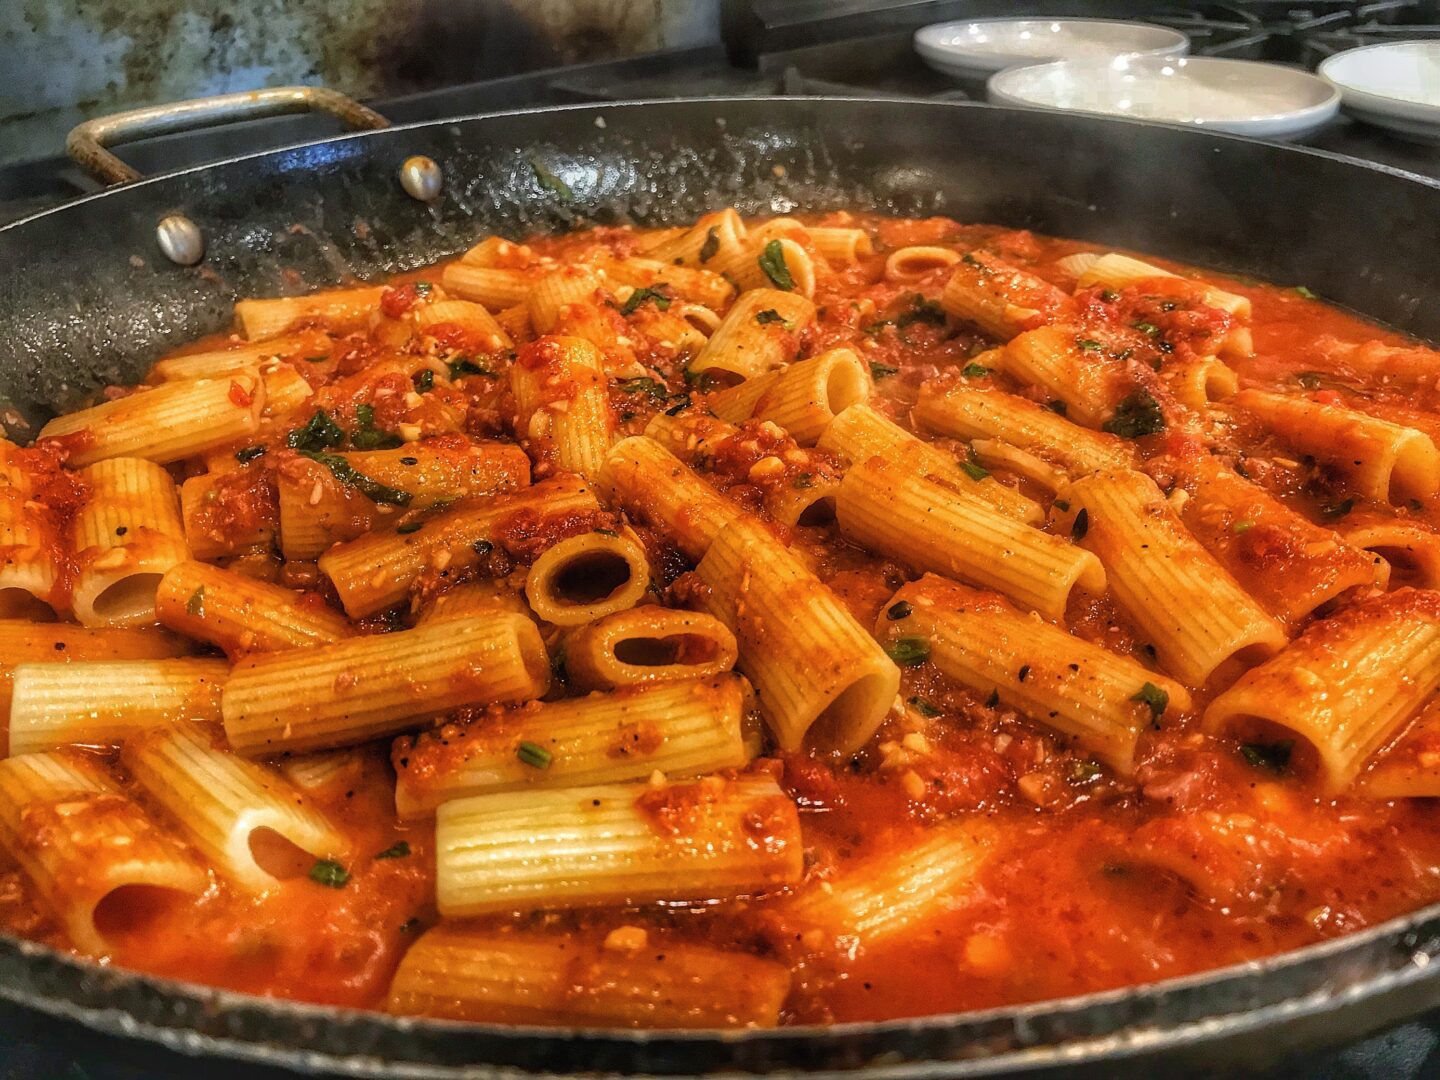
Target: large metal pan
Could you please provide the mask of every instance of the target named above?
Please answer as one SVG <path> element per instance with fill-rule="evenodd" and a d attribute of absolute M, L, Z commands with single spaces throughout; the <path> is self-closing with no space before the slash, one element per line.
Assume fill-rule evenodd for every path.
<path fill-rule="evenodd" d="M 677 223 L 724 204 L 759 213 L 865 207 L 910 215 L 939 213 L 1121 245 L 1283 283 L 1303 283 L 1326 297 L 1423 338 L 1440 338 L 1440 285 L 1434 273 L 1440 184 L 1321 153 L 1159 126 L 967 105 L 845 99 L 745 99 L 638 103 L 537 110 L 371 131 L 132 183 L 0 229 L 0 421 L 20 439 L 57 408 L 69 407 L 106 382 L 133 380 L 167 347 L 226 326 L 236 297 L 294 292 L 419 266 L 458 251 L 491 230 L 513 235 L 599 222 Z M 1059 1070 L 1100 1073 L 1144 1063 L 1233 1073 L 1268 1065 L 1293 1052 L 1365 1034 L 1440 1004 L 1440 905 L 1333 942 L 1262 962 L 1151 986 L 1015 1008 L 897 1022 L 722 1035 L 540 1031 L 408 1020 L 244 997 L 81 963 L 31 942 L 0 938 L 0 998 L 67 1040 L 90 1031 L 222 1059 L 337 1074 L 447 1077 L 522 1072 L 679 1073 L 860 1070 L 879 1077 L 962 1076 Z M 157 224 L 175 214 L 190 220 L 205 248 L 198 266 L 177 266 L 157 244 Z M 437 197 L 422 201 L 399 182 L 403 163 L 417 155 L 431 159 L 443 176 Z M 164 231 L 170 253 L 193 258 L 195 233 L 171 220 Z M 190 117 L 214 121 L 215 108 L 191 106 Z"/>

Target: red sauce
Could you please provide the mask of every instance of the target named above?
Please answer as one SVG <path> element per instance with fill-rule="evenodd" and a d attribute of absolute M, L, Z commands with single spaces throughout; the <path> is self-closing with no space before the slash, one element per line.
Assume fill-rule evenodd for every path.
<path fill-rule="evenodd" d="M 782 959 L 795 975 L 783 1022 L 810 1023 L 920 1015 L 1030 1001 L 1170 978 L 1323 941 L 1440 899 L 1440 821 L 1429 801 L 1323 797 L 1302 770 L 1271 771 L 1247 761 L 1233 741 L 1201 734 L 1195 718 L 1214 688 L 1196 690 L 1196 712 L 1171 718 L 1142 736 L 1133 777 L 1118 777 L 1034 721 L 956 687 L 925 663 L 904 669 L 905 720 L 891 718 L 864 750 L 842 761 L 788 753 L 768 761 L 801 811 L 809 883 L 838 879 L 860 858 L 909 850 L 939 822 L 984 820 L 1001 836 L 1001 853 L 915 933 L 859 950 L 790 931 L 783 892 L 711 905 L 556 913 L 545 924 L 593 943 L 618 926 L 644 926 L 665 940 L 695 940 Z M 269 995 L 365 1007 L 378 1006 L 400 954 L 434 920 L 432 827 L 396 821 L 392 769 L 377 749 L 347 788 L 316 799 L 354 841 L 343 888 L 328 888 L 302 875 L 255 899 L 218 885 L 194 904 L 118 941 L 109 960 L 123 966 Z M 912 221 L 834 214 L 813 223 L 864 227 L 877 250 L 819 278 L 816 326 L 794 341 L 804 356 L 841 343 L 857 349 L 878 376 L 872 405 L 905 424 L 922 382 L 953 372 L 998 343 L 957 320 L 913 317 L 938 301 L 953 266 L 904 282 L 884 279 L 885 257 L 903 245 L 940 244 L 1048 281 L 1026 294 L 1045 319 L 1060 311 L 1135 351 L 1130 361 L 1141 370 L 1210 352 L 1234 320 L 1203 302 L 1191 271 L 1113 291 L 1081 290 L 1056 260 L 1093 246 L 941 218 Z M 442 324 L 401 345 L 359 333 L 337 336 L 324 363 L 295 365 L 320 390 L 309 408 L 258 438 L 270 451 L 219 483 L 203 527 L 215 533 L 274 523 L 273 473 L 295 459 L 283 439 L 322 408 L 349 432 L 366 404 L 381 432 L 416 423 L 463 448 L 474 433 L 519 440 L 542 466 L 553 449 L 520 430 L 506 378 L 468 377 L 421 394 L 412 376 L 417 357 L 447 362 L 472 345 L 460 329 Z M 1440 385 L 1354 374 L 1363 348 L 1418 349 L 1404 338 L 1287 288 L 1205 275 L 1204 281 L 1250 299 L 1255 356 L 1231 362 L 1243 386 L 1297 393 L 1317 370 L 1326 384 L 1309 388 L 1323 400 L 1426 411 L 1440 408 Z M 644 338 L 649 306 L 629 319 L 607 305 L 605 323 L 628 328 L 641 369 L 615 370 L 629 358 L 608 353 L 616 420 L 629 433 L 688 397 L 683 357 Z M 795 546 L 867 627 L 910 574 L 841 540 L 833 529 L 797 530 Z M 760 459 L 797 453 L 828 479 L 840 465 L 753 421 L 719 442 L 701 473 L 735 500 L 763 514 L 766 484 L 751 475 Z M 1324 468 L 1296 459 L 1242 416 L 1234 428 L 1248 475 L 1271 494 L 1310 514 L 1347 492 Z M 504 522 L 477 572 L 503 575 L 567 535 L 624 524 L 610 511 L 551 516 L 525 511 Z M 519 271 L 644 250 L 635 232 L 606 228 L 507 247 L 501 265 Z M 475 708 L 449 718 L 453 747 L 416 753 L 409 737 L 395 743 L 395 766 L 424 772 L 504 731 L 515 711 Z M 1071 632 L 1154 667 L 1141 638 L 1107 599 L 1078 599 L 1066 616 Z M 66 440 L 51 440 L 26 459 L 41 501 L 63 522 L 84 493 L 62 466 Z M 0 873 L 0 921 L 8 930 L 65 944 L 17 869 Z M 670 604 L 693 607 L 703 588 L 683 558 L 649 530 L 640 530 Z M 678 833 L 705 807 L 704 783 L 661 789 L 643 803 L 657 830 Z M 1204 448 L 1192 432 L 1169 430 L 1143 447 L 1156 461 Z M 1242 540 L 1257 568 L 1287 557 L 1284 540 L 1258 528 Z M 385 290 L 380 312 L 399 321 L 427 295 L 412 282 Z M 553 345 L 521 343 L 515 363 L 541 373 L 556 363 Z M 1386 513 L 1440 528 L 1440 499 Z M 286 580 L 322 592 L 310 564 L 291 564 Z M 403 625 L 407 611 L 366 622 L 375 631 Z M 1434 724 L 1409 753 L 1435 756 Z M 772 824 L 758 811 L 753 841 L 765 844 Z M 794 483 L 800 466 L 793 461 L 769 483 Z M 375 858 L 403 838 L 406 857 Z M 461 574 L 421 587 L 447 589 Z M 996 475 L 1039 498 L 1016 476 Z M 619 379 L 652 379 L 624 390 Z"/>

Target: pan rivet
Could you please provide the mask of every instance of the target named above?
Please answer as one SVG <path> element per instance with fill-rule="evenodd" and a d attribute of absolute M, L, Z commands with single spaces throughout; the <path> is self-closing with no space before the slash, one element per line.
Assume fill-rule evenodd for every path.
<path fill-rule="evenodd" d="M 156 232 L 158 245 L 169 260 L 177 265 L 191 266 L 200 262 L 204 255 L 204 239 L 198 226 L 184 215 L 173 214 L 165 216 L 159 223 Z"/>
<path fill-rule="evenodd" d="M 399 176 L 402 188 L 415 199 L 425 202 L 432 201 L 439 195 L 443 179 L 442 171 L 436 162 L 429 157 L 416 155 L 406 159 L 400 169 Z"/>

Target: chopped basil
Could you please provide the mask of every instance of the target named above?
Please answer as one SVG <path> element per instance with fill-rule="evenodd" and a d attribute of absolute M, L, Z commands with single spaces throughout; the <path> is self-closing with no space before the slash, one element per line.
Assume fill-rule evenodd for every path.
<path fill-rule="evenodd" d="M 1066 768 L 1066 781 L 1072 785 L 1081 786 L 1091 784 L 1099 780 L 1103 775 L 1103 770 L 1098 762 L 1088 759 L 1075 759 L 1068 762 Z"/>
<path fill-rule="evenodd" d="M 391 859 L 407 857 L 411 854 L 411 848 L 407 841 L 401 840 L 389 847 L 377 853 L 374 857 L 376 859 Z"/>
<path fill-rule="evenodd" d="M 924 698 L 917 696 L 911 696 L 906 702 L 923 716 L 928 718 L 932 718 L 941 714 L 941 710 Z"/>
<path fill-rule="evenodd" d="M 647 301 L 651 301 L 658 310 L 665 311 L 670 307 L 673 298 L 669 294 L 669 287 L 663 283 L 658 283 L 654 286 L 634 289 L 624 303 L 620 310 L 622 315 L 628 316 L 633 313 Z"/>
<path fill-rule="evenodd" d="M 1337 503 L 1323 504 L 1320 508 L 1321 516 L 1327 520 L 1336 520 L 1349 514 L 1354 507 L 1356 501 L 1352 498 L 1347 498 Z"/>
<path fill-rule="evenodd" d="M 574 201 L 574 194 L 571 188 L 553 172 L 539 160 L 532 158 L 529 162 L 540 187 L 557 195 L 561 201 L 566 202 Z"/>
<path fill-rule="evenodd" d="M 1168 693 L 1147 680 L 1142 686 L 1129 700 L 1145 704 L 1150 710 L 1152 719 L 1158 719 L 1167 709 L 1169 702 L 1169 697 Z"/>
<path fill-rule="evenodd" d="M 1166 422 L 1159 404 L 1151 394 L 1142 388 L 1138 388 L 1120 402 L 1111 418 L 1104 423 L 1103 430 L 1127 439 L 1135 439 L 1165 431 Z"/>
<path fill-rule="evenodd" d="M 1232 526 L 1232 531 L 1237 534 L 1245 532 L 1253 528 L 1257 522 L 1247 519 L 1235 522 Z"/>
<path fill-rule="evenodd" d="M 434 383 L 434 371 L 430 369 L 426 369 L 413 376 L 412 380 L 415 390 L 419 393 L 426 393 L 433 389 Z"/>
<path fill-rule="evenodd" d="M 989 272 L 991 268 L 976 258 L 973 252 L 967 252 L 962 256 L 961 261 L 965 264 L 985 272 Z"/>
<path fill-rule="evenodd" d="M 1071 531 L 1071 537 L 1073 541 L 1078 542 L 1083 539 L 1088 532 L 1089 521 L 1088 516 L 1088 509 L 1082 507 L 1077 513 L 1073 521 Z"/>
<path fill-rule="evenodd" d="M 967 460 L 958 462 L 959 467 L 970 479 L 978 482 L 987 478 L 991 475 L 989 471 L 979 464 Z"/>
<path fill-rule="evenodd" d="M 1067 415 L 1067 402 L 1058 399 L 1046 403 L 1046 408 L 1055 413 L 1061 416 Z"/>
<path fill-rule="evenodd" d="M 1090 339 L 1077 338 L 1076 343 L 1077 347 L 1085 351 L 1094 351 L 1096 352 L 1103 351 L 1104 347 L 1100 342 Z"/>
<path fill-rule="evenodd" d="M 912 308 L 896 317 L 894 324 L 897 329 L 903 329 L 914 323 L 919 322 L 940 326 L 945 326 L 946 314 L 937 302 L 927 299 L 918 293 L 912 297 Z"/>
<path fill-rule="evenodd" d="M 328 888 L 337 889 L 344 887 L 350 879 L 350 874 L 343 865 L 333 860 L 321 859 L 316 862 L 309 871 L 309 878 L 313 881 Z"/>
<path fill-rule="evenodd" d="M 263 445 L 256 445 L 246 447 L 236 452 L 234 456 L 237 461 L 242 464 L 247 464 L 252 461 L 263 455 L 267 452 L 267 448 Z"/>
<path fill-rule="evenodd" d="M 1031 670 L 1031 666 L 1027 663 L 1026 665 L 1022 665 L 1018 672 L 1017 677 L 1018 681 L 1022 683 L 1026 681 Z"/>
<path fill-rule="evenodd" d="M 887 618 L 891 621 L 896 621 L 906 618 L 912 614 L 913 608 L 909 602 L 901 600 L 891 605 L 886 612 Z"/>
<path fill-rule="evenodd" d="M 496 372 L 481 366 L 469 359 L 460 359 L 449 364 L 449 378 L 453 380 L 468 375 L 478 375 L 490 378 L 498 378 Z"/>
<path fill-rule="evenodd" d="M 1119 297 L 1119 293 L 1112 289 L 1106 288 L 1101 291 L 1099 295 L 1100 299 L 1104 302 L 1109 303 L 1116 301 Z"/>
<path fill-rule="evenodd" d="M 185 608 L 187 614 L 193 617 L 203 617 L 205 613 L 204 605 L 205 599 L 205 588 L 200 585 L 187 600 Z"/>
<path fill-rule="evenodd" d="M 1294 292 L 1303 298 L 1309 300 L 1313 300 L 1317 299 L 1317 295 L 1310 289 L 1304 285 L 1294 286 Z"/>
<path fill-rule="evenodd" d="M 328 355 L 321 355 L 305 357 L 304 360 L 308 363 L 322 363 L 330 360 L 330 356 Z"/>
<path fill-rule="evenodd" d="M 421 297 L 428 297 L 433 290 L 433 286 L 430 282 L 424 281 L 418 281 L 412 284 L 417 295 Z"/>
<path fill-rule="evenodd" d="M 1296 373 L 1295 378 L 1296 382 L 1303 388 L 1310 390 L 1318 389 L 1322 383 L 1322 376 L 1316 372 L 1307 371 Z"/>
<path fill-rule="evenodd" d="M 486 539 L 480 539 L 475 541 L 471 544 L 472 550 L 478 555 L 482 557 L 489 555 L 493 550 L 494 546 L 493 543 Z"/>
<path fill-rule="evenodd" d="M 1293 739 L 1272 743 L 1261 743 L 1243 744 L 1240 748 L 1241 755 L 1249 765 L 1278 773 L 1285 771 L 1290 762 L 1294 745 Z"/>
<path fill-rule="evenodd" d="M 814 478 L 812 474 L 806 473 L 801 473 L 795 477 L 792 483 L 794 488 L 803 490 L 812 488 L 814 485 Z"/>
<path fill-rule="evenodd" d="M 313 453 L 340 445 L 344 439 L 344 432 L 324 409 L 317 411 L 303 427 L 291 431 L 286 440 L 287 446 L 305 452 Z"/>
<path fill-rule="evenodd" d="M 665 415 L 672 416 L 677 415 L 684 410 L 689 407 L 691 403 L 688 397 L 675 405 L 665 410 Z"/>
<path fill-rule="evenodd" d="M 966 364 L 961 370 L 961 375 L 966 378 L 978 378 L 985 377 L 991 374 L 992 369 L 977 363 L 972 362 Z"/>
<path fill-rule="evenodd" d="M 618 538 L 619 534 L 615 531 L 610 529 L 597 527 L 591 530 L 593 531 L 591 532 L 613 538 Z"/>
<path fill-rule="evenodd" d="M 554 757 L 550 751 L 532 741 L 524 740 L 519 743 L 516 753 L 517 758 L 525 765 L 538 769 L 548 769 L 552 763 Z"/>
<path fill-rule="evenodd" d="M 372 405 L 362 404 L 356 406 L 355 413 L 358 426 L 356 431 L 352 434 L 351 441 L 355 448 L 361 450 L 374 450 L 393 449 L 403 445 L 404 440 L 395 434 L 377 429 L 374 423 L 374 409 Z"/>
<path fill-rule="evenodd" d="M 682 370 L 682 375 L 687 385 L 693 387 L 701 392 L 708 392 L 715 388 L 715 376 L 708 370 L 696 372 L 687 367 Z"/>
<path fill-rule="evenodd" d="M 896 374 L 899 369 L 893 366 L 883 364 L 875 361 L 870 361 L 870 371 L 873 379 L 881 379 Z"/>
<path fill-rule="evenodd" d="M 756 322 L 761 325 L 775 324 L 776 323 L 785 324 L 786 320 L 774 309 L 766 309 L 757 313 L 755 317 Z"/>
<path fill-rule="evenodd" d="M 411 456 L 406 456 L 399 459 L 400 464 L 407 466 L 414 466 L 418 464 L 418 458 Z"/>
<path fill-rule="evenodd" d="M 929 642 L 924 638 L 900 638 L 888 645 L 885 650 L 891 659 L 902 666 L 915 666 L 924 662 L 928 659 L 930 652 Z"/>
<path fill-rule="evenodd" d="M 795 283 L 785 260 L 783 247 L 779 239 L 768 241 L 757 261 L 760 268 L 776 288 L 788 291 L 794 289 Z"/>
<path fill-rule="evenodd" d="M 1152 323 L 1144 321 L 1139 321 L 1132 324 L 1133 328 L 1140 331 L 1148 336 L 1154 337 L 1158 337 L 1161 332 L 1160 328 L 1156 325 Z"/>
<path fill-rule="evenodd" d="M 651 398 L 656 404 L 662 404 L 670 399 L 670 393 L 665 386 L 653 378 L 647 377 L 635 377 L 622 380 L 617 383 L 618 390 L 626 394 L 639 395 L 643 394 Z"/>
<path fill-rule="evenodd" d="M 998 689 L 994 689 L 986 700 L 985 705 L 990 708 L 995 708 L 999 706 L 1000 702 L 1000 698 L 998 693 Z"/>
<path fill-rule="evenodd" d="M 699 260 L 702 264 L 709 261 L 718 252 L 720 245 L 718 233 L 718 227 L 710 227 L 707 231 L 706 237 L 699 250 Z"/>
<path fill-rule="evenodd" d="M 305 456 L 326 467 L 339 482 L 355 489 L 372 501 L 381 504 L 407 506 L 413 497 L 408 493 L 385 485 L 359 472 L 342 457 L 335 455 L 301 451 Z"/>
<path fill-rule="evenodd" d="M 419 521 L 415 521 L 399 525 L 396 529 L 397 534 L 406 535 L 419 531 L 423 526 L 423 522 Z"/>

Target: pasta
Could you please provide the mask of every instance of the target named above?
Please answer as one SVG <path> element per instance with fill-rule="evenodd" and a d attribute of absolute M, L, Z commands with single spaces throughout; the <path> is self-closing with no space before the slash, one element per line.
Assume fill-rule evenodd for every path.
<path fill-rule="evenodd" d="M 232 327 L 160 358 L 137 387 L 116 386 L 43 425 L 33 444 L 0 443 L 0 929 L 118 968 L 335 1007 L 474 1022 L 608 1028 L 732 1029 L 892 1020 L 1100 992 L 1251 962 L 1440 901 L 1440 520 L 1440 351 L 1318 302 L 1312 295 L 994 225 L 854 212 L 749 218 L 725 208 L 651 229 L 611 223 L 554 236 L 466 237 L 443 264 L 299 297 L 242 297 Z M 589 187 L 517 158 L 518 181 L 548 190 L 558 219 L 593 219 Z"/>

